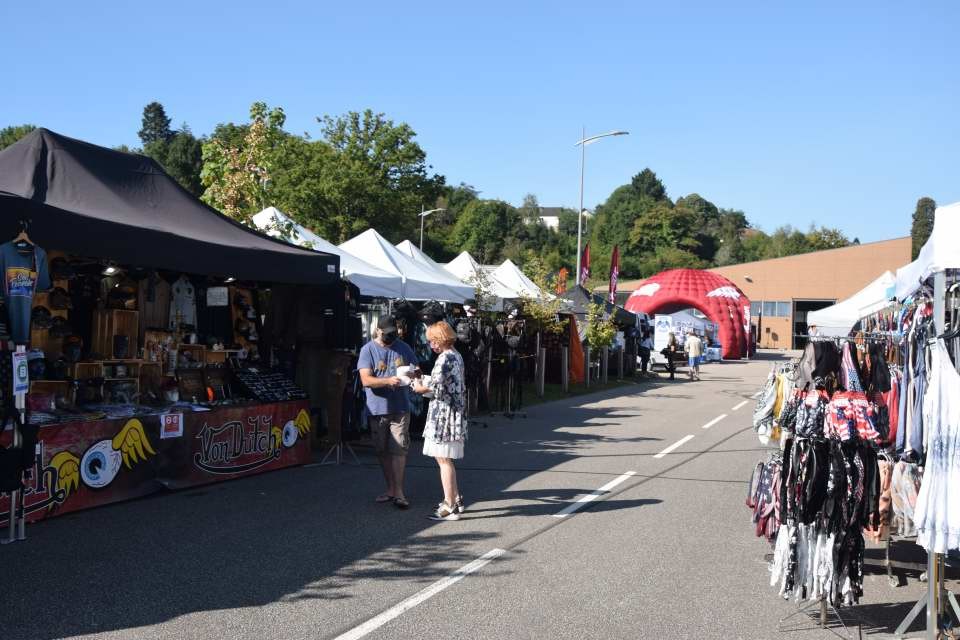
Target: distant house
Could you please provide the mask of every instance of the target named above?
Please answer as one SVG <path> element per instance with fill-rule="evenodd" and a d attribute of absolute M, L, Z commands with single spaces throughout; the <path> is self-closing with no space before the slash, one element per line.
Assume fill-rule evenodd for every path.
<path fill-rule="evenodd" d="M 540 212 L 539 219 L 547 228 L 558 230 L 559 228 L 559 221 L 562 208 L 560 207 L 540 207 L 539 214 Z M 585 211 L 584 216 L 587 220 L 593 217 L 593 213 L 589 211 Z"/>

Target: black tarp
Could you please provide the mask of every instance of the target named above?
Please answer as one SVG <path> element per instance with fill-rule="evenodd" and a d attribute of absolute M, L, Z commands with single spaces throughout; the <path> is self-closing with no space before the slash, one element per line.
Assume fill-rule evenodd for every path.
<path fill-rule="evenodd" d="M 628 311 L 621 307 L 611 304 L 601 295 L 592 293 L 580 285 L 578 285 L 558 296 L 568 303 L 568 310 L 582 320 L 588 313 L 587 304 L 592 303 L 604 303 L 606 312 L 612 316 L 614 323 L 621 327 L 632 327 L 636 325 L 636 314 Z"/>
<path fill-rule="evenodd" d="M 29 238 L 44 248 L 126 264 L 264 282 L 300 284 L 324 284 L 339 280 L 339 256 L 294 247 L 245 227 L 214 210 L 189 194 L 150 157 L 110 150 L 39 128 L 0 152 L 0 237 L 15 237 L 21 219 L 30 219 Z"/>

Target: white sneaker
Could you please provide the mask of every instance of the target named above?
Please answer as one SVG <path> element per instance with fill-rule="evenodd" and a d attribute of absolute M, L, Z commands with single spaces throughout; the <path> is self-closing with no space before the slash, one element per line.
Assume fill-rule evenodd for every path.
<path fill-rule="evenodd" d="M 437 521 L 455 521 L 460 519 L 460 517 L 456 510 L 456 506 L 452 507 L 445 502 L 439 503 L 437 510 L 428 516 L 429 519 Z"/>

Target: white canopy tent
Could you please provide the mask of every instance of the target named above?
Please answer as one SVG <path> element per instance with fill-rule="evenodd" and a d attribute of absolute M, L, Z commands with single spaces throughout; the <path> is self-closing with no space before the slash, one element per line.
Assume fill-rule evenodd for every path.
<path fill-rule="evenodd" d="M 290 230 L 290 243 L 302 246 L 318 251 L 334 254 L 340 257 L 341 275 L 359 288 L 361 296 L 396 298 L 402 296 L 403 282 L 401 277 L 378 268 L 339 248 L 308 229 L 292 221 L 286 214 L 271 206 L 253 216 L 254 225 L 260 230 L 274 237 L 282 237 L 281 228 Z"/>
<path fill-rule="evenodd" d="M 340 249 L 364 260 L 383 270 L 403 278 L 403 297 L 412 300 L 432 300 L 461 303 L 475 294 L 472 287 L 461 282 L 443 270 L 435 271 L 404 254 L 375 230 L 369 229 L 357 236 L 339 245 Z"/>
<path fill-rule="evenodd" d="M 917 291 L 925 280 L 935 273 L 948 269 L 960 268 L 960 206 L 960 202 L 936 208 L 933 230 L 929 238 L 922 248 L 916 260 L 896 271 L 896 298 L 902 301 Z"/>
<path fill-rule="evenodd" d="M 439 270 L 443 270 L 443 266 L 436 262 L 418 247 L 408 240 L 405 240 L 400 243 L 395 245 L 397 249 L 415 261 L 433 269 Z M 449 274 L 444 273 L 445 276 Z"/>
<path fill-rule="evenodd" d="M 847 336 L 860 319 L 885 307 L 889 304 L 889 291 L 896 281 L 896 277 L 892 272 L 887 271 L 864 288 L 850 297 L 833 305 L 807 314 L 807 327 L 815 325 L 820 335 L 827 337 L 840 337 Z"/>
<path fill-rule="evenodd" d="M 539 299 L 545 295 L 511 260 L 507 259 L 491 273 L 492 277 L 498 280 L 510 289 L 516 292 L 521 296 Z"/>
<path fill-rule="evenodd" d="M 469 284 L 476 282 L 480 279 L 484 282 L 488 289 L 487 294 L 494 299 L 490 304 L 490 308 L 496 311 L 503 310 L 503 301 L 520 298 L 521 294 L 507 286 L 492 275 L 492 269 L 486 269 L 481 265 L 467 252 L 463 251 L 452 261 L 444 266 L 446 270 L 462 281 Z"/>

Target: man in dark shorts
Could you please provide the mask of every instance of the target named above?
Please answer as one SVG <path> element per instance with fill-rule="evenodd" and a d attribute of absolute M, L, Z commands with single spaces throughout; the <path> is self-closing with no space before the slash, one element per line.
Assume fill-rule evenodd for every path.
<path fill-rule="evenodd" d="M 391 502 L 399 508 L 404 509 L 410 507 L 403 490 L 405 464 L 410 441 L 409 429 L 410 413 L 408 390 L 398 375 L 398 368 L 417 364 L 414 352 L 407 344 L 398 339 L 398 330 L 393 318 L 388 316 L 381 319 L 376 330 L 376 337 L 362 347 L 357 364 L 362 384 L 365 389 L 372 439 L 382 467 L 387 487 L 387 491 L 376 498 L 377 503 Z"/>

